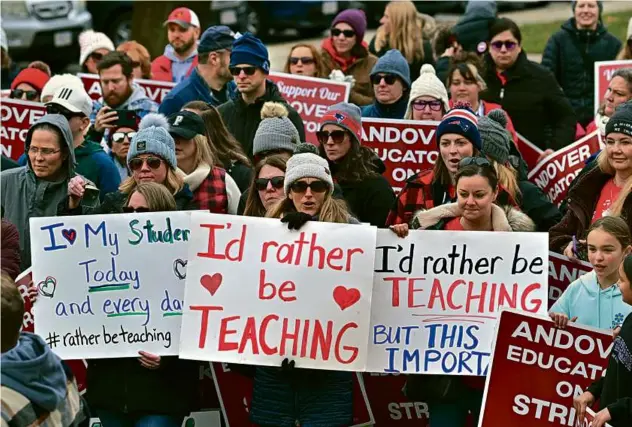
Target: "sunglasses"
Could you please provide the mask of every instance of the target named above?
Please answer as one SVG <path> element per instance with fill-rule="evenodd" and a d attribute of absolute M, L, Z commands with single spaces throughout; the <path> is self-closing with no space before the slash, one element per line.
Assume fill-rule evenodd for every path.
<path fill-rule="evenodd" d="M 300 62 L 305 65 L 309 65 L 315 63 L 315 62 L 314 58 L 310 57 L 290 57 L 289 60 L 290 64 L 295 65 L 296 65 Z"/>
<path fill-rule="evenodd" d="M 331 132 L 325 131 L 317 131 L 316 136 L 320 144 L 326 144 L 329 140 L 330 137 L 334 144 L 341 144 L 343 141 L 346 134 L 345 130 L 335 130 Z"/>
<path fill-rule="evenodd" d="M 341 30 L 336 28 L 332 28 L 330 32 L 331 32 L 331 36 L 336 37 L 340 36 L 342 34 L 346 38 L 351 38 L 355 36 L 356 35 L 355 31 L 351 30 Z"/>
<path fill-rule="evenodd" d="M 27 90 L 27 91 L 20 89 L 15 89 L 11 91 L 10 98 L 15 99 L 21 99 L 24 94 L 26 95 L 26 99 L 31 101 L 36 99 L 38 97 L 39 93 L 38 91 L 34 90 Z"/>
<path fill-rule="evenodd" d="M 47 114 L 58 114 L 62 115 L 68 120 L 72 119 L 74 117 L 84 117 L 86 116 L 82 113 L 73 112 L 63 107 L 56 105 L 52 104 L 54 105 L 50 105 L 46 106 L 46 110 Z"/>
<path fill-rule="evenodd" d="M 514 49 L 519 44 L 513 41 L 496 41 L 491 43 L 492 48 L 498 51 L 500 51 L 504 45 L 506 48 L 506 50 L 510 51 Z"/>
<path fill-rule="evenodd" d="M 429 101 L 423 100 L 417 100 L 412 103 L 413 109 L 417 111 L 422 111 L 427 108 L 428 108 L 432 111 L 440 111 L 442 106 L 442 101 L 438 100 Z"/>
<path fill-rule="evenodd" d="M 395 75 L 389 74 L 378 74 L 371 76 L 371 81 L 373 85 L 379 85 L 383 79 L 387 85 L 392 85 L 396 82 L 397 78 Z"/>
<path fill-rule="evenodd" d="M 145 159 L 139 158 L 135 158 L 130 161 L 129 166 L 132 171 L 136 171 L 142 168 L 143 164 L 146 162 L 150 169 L 154 170 L 159 168 L 163 162 L 161 158 L 155 157 L 149 157 Z"/>
<path fill-rule="evenodd" d="M 112 141 L 116 143 L 118 143 L 123 142 L 126 137 L 130 142 L 137 132 L 133 131 L 129 132 L 117 132 L 113 133 L 112 137 Z"/>
<path fill-rule="evenodd" d="M 290 185 L 290 189 L 292 192 L 301 194 L 306 192 L 309 187 L 313 193 L 322 193 L 326 192 L 329 188 L 328 184 L 323 181 L 317 180 L 309 183 L 302 181 L 296 181 Z"/>
<path fill-rule="evenodd" d="M 491 164 L 486 158 L 482 157 L 467 157 L 462 159 L 459 163 L 459 168 L 471 165 L 473 164 L 477 166 L 491 166 Z"/>
<path fill-rule="evenodd" d="M 150 209 L 146 207 L 139 207 L 137 208 L 126 206 L 122 208 L 122 209 L 124 213 L 145 213 L 150 212 Z"/>
<path fill-rule="evenodd" d="M 271 178 L 259 178 L 255 180 L 255 186 L 258 191 L 263 191 L 267 189 L 270 182 L 272 187 L 276 189 L 281 189 L 284 185 L 284 176 L 278 176 Z"/>
<path fill-rule="evenodd" d="M 98 62 L 98 61 L 102 60 L 104 55 L 102 53 L 94 52 L 89 55 L 93 60 Z"/>
<path fill-rule="evenodd" d="M 249 66 L 245 67 L 229 67 L 229 70 L 232 76 L 238 76 L 240 75 L 242 71 L 248 76 L 250 76 L 254 75 L 257 69 L 257 67 L 252 66 Z"/>

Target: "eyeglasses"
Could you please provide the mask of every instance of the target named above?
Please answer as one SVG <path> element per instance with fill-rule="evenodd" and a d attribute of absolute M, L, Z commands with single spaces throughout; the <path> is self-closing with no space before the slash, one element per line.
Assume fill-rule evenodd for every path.
<path fill-rule="evenodd" d="M 29 90 L 15 89 L 11 91 L 10 98 L 15 99 L 21 99 L 24 94 L 26 95 L 26 99 L 31 101 L 36 99 L 38 97 L 39 93 L 38 91 L 34 90 Z"/>
<path fill-rule="evenodd" d="M 117 132 L 113 133 L 112 137 L 112 141 L 116 143 L 118 143 L 123 142 L 126 137 L 130 142 L 137 132 L 133 131 L 129 132 Z"/>
<path fill-rule="evenodd" d="M 159 168 L 162 164 L 163 160 L 157 157 L 149 157 L 145 159 L 139 158 L 135 158 L 129 161 L 129 167 L 132 171 L 136 171 L 142 168 L 143 164 L 146 163 L 150 169 L 154 170 Z"/>
<path fill-rule="evenodd" d="M 428 108 L 432 111 L 440 111 L 442 106 L 442 101 L 438 100 L 429 101 L 423 100 L 417 100 L 412 102 L 413 109 L 417 111 L 422 111 L 427 108 Z"/>
<path fill-rule="evenodd" d="M 284 186 L 284 182 L 285 176 L 276 176 L 278 177 L 266 178 L 259 178 L 255 180 L 255 186 L 258 191 L 263 191 L 267 189 L 270 182 L 272 187 L 276 189 L 280 189 Z"/>
<path fill-rule="evenodd" d="M 518 44 L 519 43 L 517 43 L 513 41 L 496 41 L 491 43 L 492 48 L 498 51 L 500 51 L 501 50 L 504 45 L 508 51 L 515 49 Z"/>
<path fill-rule="evenodd" d="M 379 85 L 383 78 L 387 85 L 392 85 L 396 82 L 397 78 L 397 76 L 390 74 L 378 74 L 371 76 L 371 81 L 373 85 Z"/>
<path fill-rule="evenodd" d="M 74 117 L 84 117 L 86 116 L 82 113 L 73 112 L 65 108 L 58 105 L 52 104 L 51 105 L 47 105 L 46 108 L 47 114 L 58 114 L 62 115 L 68 120 L 72 119 Z"/>
<path fill-rule="evenodd" d="M 238 76 L 240 75 L 242 71 L 248 76 L 250 76 L 254 75 L 257 69 L 257 67 L 252 66 L 249 66 L 245 67 L 229 67 L 229 70 L 232 76 Z"/>
<path fill-rule="evenodd" d="M 92 52 L 89 56 L 96 62 L 97 62 L 103 59 L 104 54 L 97 52 Z"/>
<path fill-rule="evenodd" d="M 332 28 L 330 32 L 331 32 L 331 36 L 336 37 L 341 36 L 339 35 L 343 34 L 345 38 L 351 38 L 355 36 L 356 35 L 355 31 L 351 30 L 341 30 L 337 28 Z"/>
<path fill-rule="evenodd" d="M 290 64 L 295 65 L 296 65 L 300 62 L 305 65 L 309 65 L 314 63 L 315 59 L 311 57 L 290 57 L 289 60 Z"/>
<path fill-rule="evenodd" d="M 473 164 L 477 166 L 491 166 L 491 163 L 486 158 L 482 157 L 467 157 L 462 159 L 459 163 L 459 168 L 471 165 Z"/>
<path fill-rule="evenodd" d="M 326 131 L 317 131 L 316 136 L 320 144 L 326 144 L 329 140 L 330 137 L 334 144 L 341 144 L 343 141 L 346 134 L 345 130 L 335 130 L 330 132 Z"/>
<path fill-rule="evenodd" d="M 126 206 L 122 208 L 122 209 L 124 213 L 145 213 L 150 212 L 150 209 L 146 207 L 137 207 L 137 208 Z"/>
<path fill-rule="evenodd" d="M 301 194 L 306 192 L 309 187 L 313 193 L 322 193 L 328 190 L 329 188 L 328 184 L 323 181 L 317 180 L 309 183 L 302 181 L 296 181 L 290 185 L 290 190 L 295 193 L 299 193 Z"/>
<path fill-rule="evenodd" d="M 61 151 L 61 149 L 43 148 L 41 148 L 33 146 L 29 147 L 28 153 L 33 155 L 37 157 L 38 153 L 45 157 L 48 156 L 55 154 Z"/>

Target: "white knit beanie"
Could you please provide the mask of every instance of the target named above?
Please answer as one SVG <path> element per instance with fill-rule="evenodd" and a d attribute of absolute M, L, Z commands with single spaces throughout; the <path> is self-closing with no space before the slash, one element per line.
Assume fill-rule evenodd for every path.
<path fill-rule="evenodd" d="M 412 119 L 412 112 L 411 103 L 417 98 L 423 96 L 430 96 L 443 101 L 445 113 L 450 109 L 448 94 L 445 86 L 436 75 L 436 72 L 433 66 L 429 64 L 423 64 L 420 75 L 412 84 L 407 109 L 404 118 L 407 119 Z"/>
<path fill-rule="evenodd" d="M 300 179 L 305 178 L 315 178 L 326 182 L 329 186 L 331 191 L 333 191 L 334 186 L 332 177 L 327 160 L 318 155 L 318 150 L 314 145 L 307 143 L 301 143 L 297 145 L 293 155 L 287 162 L 284 184 L 285 195 L 289 196 L 289 188 L 291 184 Z"/>
<path fill-rule="evenodd" d="M 80 54 L 79 65 L 83 65 L 88 58 L 89 55 L 98 49 L 107 49 L 110 51 L 115 51 L 115 46 L 108 36 L 100 32 L 95 32 L 92 30 L 86 30 L 79 35 Z"/>
<path fill-rule="evenodd" d="M 74 75 L 66 73 L 52 76 L 45 85 L 42 90 L 41 95 L 41 100 L 48 96 L 52 97 L 57 90 L 63 87 L 75 87 L 79 88 L 84 89 L 84 86 L 80 78 Z"/>

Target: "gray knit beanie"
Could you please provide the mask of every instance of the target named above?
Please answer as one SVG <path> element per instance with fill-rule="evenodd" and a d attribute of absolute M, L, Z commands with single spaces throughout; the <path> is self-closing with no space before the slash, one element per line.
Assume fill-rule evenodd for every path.
<path fill-rule="evenodd" d="M 506 164 L 509 159 L 510 148 L 510 144 L 513 143 L 511 135 L 506 128 L 507 122 L 507 118 L 503 110 L 499 109 L 495 109 L 489 112 L 487 116 L 480 117 L 478 121 L 478 127 L 482 142 L 482 146 L 481 153 L 500 164 Z"/>
<path fill-rule="evenodd" d="M 357 105 L 344 102 L 342 102 L 329 107 L 324 115 L 321 119 L 320 129 L 322 129 L 325 125 L 330 124 L 336 125 L 346 130 L 351 133 L 358 145 L 361 145 L 362 135 L 361 110 Z"/>
<path fill-rule="evenodd" d="M 327 160 L 319 156 L 317 147 L 308 143 L 301 143 L 296 146 L 294 154 L 287 162 L 284 184 L 285 195 L 289 196 L 289 188 L 291 184 L 300 179 L 309 177 L 318 179 L 327 183 L 332 191 L 334 186 L 332 177 Z"/>
<path fill-rule="evenodd" d="M 160 157 L 174 170 L 177 168 L 177 161 L 175 151 L 175 141 L 169 133 L 169 124 L 166 117 L 157 113 L 148 113 L 141 121 L 139 125 L 139 130 L 132 139 L 127 156 L 127 160 L 128 164 L 135 157 L 142 154 L 154 154 Z"/>
<path fill-rule="evenodd" d="M 380 73 L 397 75 L 403 81 L 406 89 L 411 88 L 410 70 L 409 65 L 406 59 L 398 49 L 391 49 L 378 59 L 370 74 L 370 77 Z"/>
<path fill-rule="evenodd" d="M 266 102 L 262 107 L 260 115 L 262 119 L 258 127 L 253 140 L 253 155 L 255 156 L 260 153 L 275 150 L 285 150 L 290 152 L 294 152 L 296 146 L 300 141 L 300 136 L 298 131 L 295 126 L 288 117 L 288 112 L 287 108 L 284 104 L 277 102 Z"/>

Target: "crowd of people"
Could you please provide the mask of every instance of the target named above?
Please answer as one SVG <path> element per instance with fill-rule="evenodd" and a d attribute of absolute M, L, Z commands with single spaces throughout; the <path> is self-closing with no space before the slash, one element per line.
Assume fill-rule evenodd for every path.
<path fill-rule="evenodd" d="M 29 219 L 34 217 L 188 210 L 279 219 L 294 231 L 310 221 L 371 225 L 390 229 L 402 239 L 413 230 L 549 232 L 550 251 L 590 262 L 594 270 L 572 283 L 549 312 L 560 329 L 570 322 L 611 330 L 616 337 L 607 375 L 572 402 L 580 415 L 599 398 L 596 426 L 632 426 L 632 304 L 632 66 L 614 72 L 602 105 L 594 105 L 594 62 L 632 58 L 632 21 L 625 41 L 610 34 L 602 18 L 602 2 L 593 0 L 572 1 L 572 15 L 549 40 L 540 65 L 528 59 L 519 25 L 507 18 L 498 18 L 495 1 L 470 1 L 462 18 L 454 26 L 442 26 L 417 11 L 412 1 L 389 2 L 374 38 L 366 43 L 367 18 L 359 8 L 339 12 L 321 45 L 298 44 L 289 49 L 284 72 L 351 83 L 349 100 L 330 106 L 318 122 L 317 145 L 307 144 L 303 120 L 269 77 L 271 66 L 267 46 L 251 33 L 235 34 L 229 27 L 218 25 L 204 29 L 194 11 L 177 7 L 164 21 L 169 42 L 162 55 L 152 60 L 146 47 L 132 40 L 117 46 L 104 34 L 88 30 L 80 35 L 80 67 L 98 76 L 103 98 L 92 102 L 79 78 L 70 74 L 52 75 L 46 64 L 37 61 L 20 71 L 10 57 L 6 36 L 2 36 L 2 89 L 10 89 L 10 98 L 44 103 L 47 113 L 27 131 L 24 155 L 15 163 L 3 156 L 0 180 L 2 212 L 2 425 L 81 426 L 90 415 L 99 417 L 103 426 L 177 426 L 199 406 L 195 394 L 199 366 L 193 362 L 139 351 L 138 358 L 88 360 L 87 401 L 80 397 L 71 371 L 38 336 L 20 331 L 25 305 L 13 282 L 18 274 L 31 266 Z M 353 386 L 351 373 L 297 369 L 287 358 L 279 368 L 235 366 L 235 370 L 254 378 L 250 420 L 264 427 L 350 426 L 353 412 Z M 386 166 L 362 141 L 362 117 L 435 121 L 437 163 L 409 178 L 397 195 L 383 174 Z M 518 150 L 518 132 L 548 155 L 597 129 L 604 144 L 571 185 L 565 203 L 558 207 L 526 177 L 529 169 Z M 478 419 L 485 377 L 409 375 L 405 390 L 407 398 L 427 401 L 430 427 L 464 427 L 468 416 Z M 135 80 L 143 78 L 177 83 L 159 105 L 147 97 Z"/>

